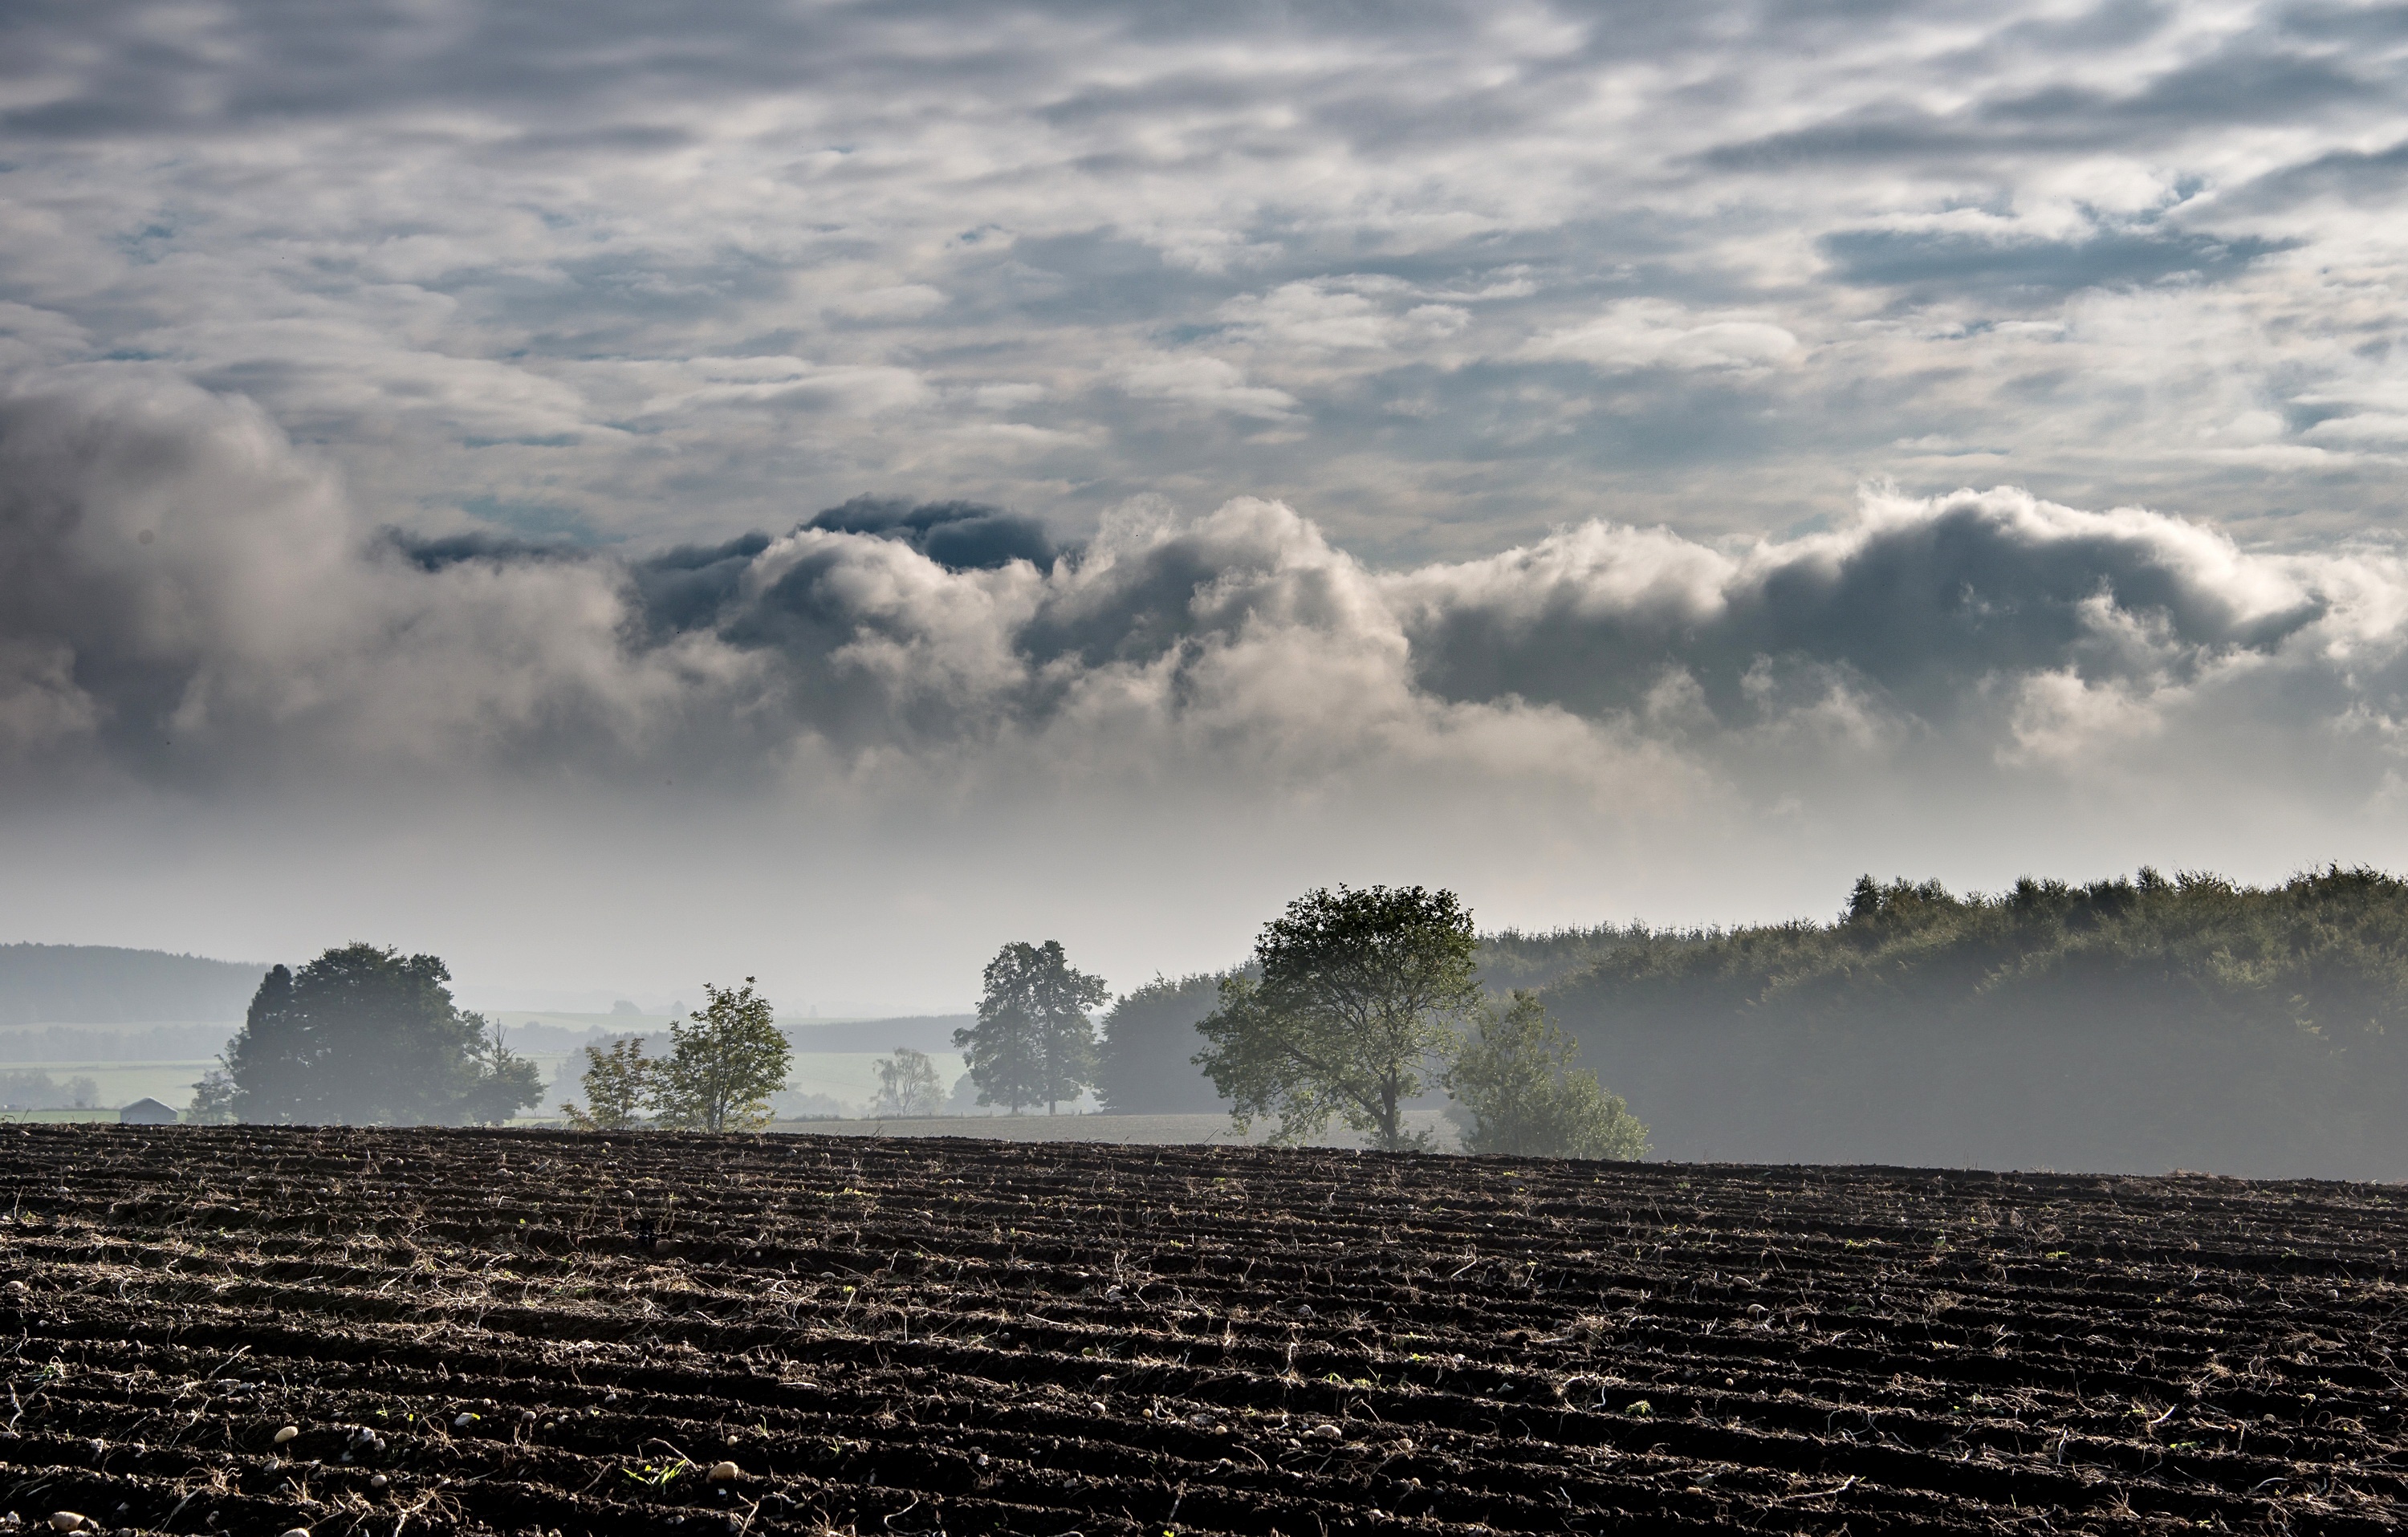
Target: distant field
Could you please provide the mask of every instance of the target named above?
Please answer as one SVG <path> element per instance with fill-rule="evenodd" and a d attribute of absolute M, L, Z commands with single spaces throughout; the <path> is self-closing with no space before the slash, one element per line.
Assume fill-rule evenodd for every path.
<path fill-rule="evenodd" d="M 7 1070 L 42 1071 L 62 1085 L 75 1077 L 90 1077 L 96 1085 L 98 1104 L 112 1109 L 143 1098 L 153 1098 L 180 1110 L 190 1102 L 194 1085 L 214 1062 L 210 1058 L 172 1061 L 48 1060 L 7 1063 Z M 829 1095 L 850 1105 L 866 1105 L 879 1089 L 876 1065 L 883 1054 L 859 1053 L 796 1053 L 788 1084 L 797 1093 Z M 573 1070 L 567 1083 L 557 1083 L 562 1068 L 576 1059 L 575 1052 L 526 1053 L 536 1064 L 547 1086 L 537 1119 L 555 1111 L 562 1098 L 581 1099 Z M 948 1090 L 962 1068 L 958 1056 L 939 1057 L 937 1066 Z"/>

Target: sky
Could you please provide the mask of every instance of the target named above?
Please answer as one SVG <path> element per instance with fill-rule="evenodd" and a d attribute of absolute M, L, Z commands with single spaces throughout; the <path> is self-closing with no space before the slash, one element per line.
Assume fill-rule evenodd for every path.
<path fill-rule="evenodd" d="M 2360 4 L 1020 5 L 19 2 L 0 12 L 0 927 L 7 936 L 294 960 L 356 938 L 445 955 L 467 997 L 508 1006 L 666 1000 L 739 975 L 825 1013 L 965 1006 L 1001 942 L 1053 938 L 1118 987 L 1232 963 L 1286 899 L 1333 882 L 1452 885 L 1488 927 L 1829 916 L 1861 870 L 1994 891 L 2025 873 L 2089 880 L 2150 865 L 2270 881 L 2326 861 L 2408 869 L 2408 582 L 2397 494 L 2408 436 L 2401 332 L 2408 7 Z"/>

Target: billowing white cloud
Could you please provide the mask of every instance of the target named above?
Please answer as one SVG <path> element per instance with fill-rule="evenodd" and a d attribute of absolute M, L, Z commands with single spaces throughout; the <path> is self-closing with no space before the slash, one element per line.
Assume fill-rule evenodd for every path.
<path fill-rule="evenodd" d="M 0 405 L 0 720 L 21 764 L 89 758 L 136 781 L 411 769 L 553 773 L 564 760 L 606 782 L 684 767 L 761 788 L 833 765 L 907 760 L 941 778 L 1048 764 L 1287 786 L 1429 770 L 1580 785 L 1596 796 L 1712 793 L 1775 776 L 1806 731 L 1821 764 L 1902 773 L 1904 750 L 2083 773 L 2098 758 L 2216 738 L 2233 744 L 2396 709 L 2408 633 L 2408 573 L 2387 550 L 2252 554 L 2206 526 L 2143 510 L 2080 511 L 2012 491 L 1870 498 L 1842 528 L 1790 539 L 1705 544 L 1667 530 L 1590 522 L 1485 558 L 1376 570 L 1281 503 L 1240 498 L 1198 518 L 1134 509 L 1061 554 L 1035 521 L 968 504 L 848 503 L 787 532 L 643 555 L 377 533 L 256 409 L 143 371 L 96 374 Z"/>

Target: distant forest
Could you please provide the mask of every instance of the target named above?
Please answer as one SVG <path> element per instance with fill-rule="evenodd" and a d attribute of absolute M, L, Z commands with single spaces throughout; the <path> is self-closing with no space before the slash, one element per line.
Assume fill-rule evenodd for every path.
<path fill-rule="evenodd" d="M 117 947 L 17 943 L 0 945 L 0 1027 L 44 1023 L 107 1025 L 236 1020 L 241 1017 L 266 968 L 190 955 Z"/>
<path fill-rule="evenodd" d="M 1648 1122 L 1658 1156 L 1682 1160 L 1848 1162 L 2403 1179 L 2408 1164 L 2408 883 L 2371 870 L 2331 869 L 2261 890 L 2199 874 L 2071 884 L 2028 879 L 1998 897 L 1956 897 L 1936 883 L 1859 882 L 1842 918 L 1717 931 L 1625 935 L 1600 961 L 1544 989 L 1553 1015 L 1583 1042 L 1583 1058 Z"/>

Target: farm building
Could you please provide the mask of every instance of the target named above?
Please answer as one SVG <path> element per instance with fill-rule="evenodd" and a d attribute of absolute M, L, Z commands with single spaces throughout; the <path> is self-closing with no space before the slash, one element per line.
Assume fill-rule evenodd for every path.
<path fill-rule="evenodd" d="M 145 1097 L 122 1108 L 119 1113 L 121 1124 L 160 1125 L 174 1124 L 178 1121 L 178 1113 L 171 1107 L 154 1099 Z"/>

